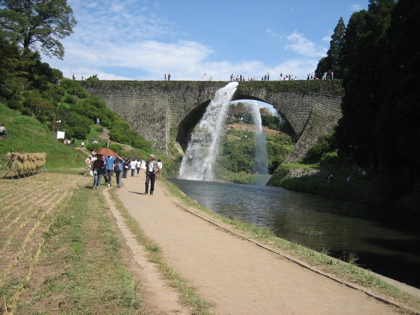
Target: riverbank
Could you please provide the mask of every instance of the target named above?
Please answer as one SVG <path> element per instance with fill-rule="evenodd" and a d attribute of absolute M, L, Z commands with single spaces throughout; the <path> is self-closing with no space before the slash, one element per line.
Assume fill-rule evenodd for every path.
<path fill-rule="evenodd" d="M 153 196 L 143 194 L 143 181 L 136 178 L 128 178 L 123 188 L 115 191 L 118 198 L 144 233 L 156 243 L 164 255 L 165 260 L 195 288 L 199 294 L 209 300 L 214 306 L 211 310 L 216 314 L 282 314 L 299 313 L 340 314 L 353 314 L 357 313 L 370 314 L 390 314 L 399 311 L 394 308 L 398 300 L 397 295 L 385 294 L 381 285 L 366 287 L 350 280 L 358 278 L 354 275 L 364 272 L 359 268 L 351 265 L 350 269 L 358 270 L 353 274 L 341 277 L 333 273 L 332 269 L 340 269 L 343 264 L 330 257 L 308 250 L 303 254 L 305 250 L 294 244 L 266 236 L 259 237 L 256 229 L 245 231 L 233 223 L 200 209 L 196 205 L 188 204 L 187 200 L 173 196 L 159 183 Z M 304 255 L 321 257 L 317 264 L 314 259 L 305 261 Z M 416 301 L 409 309 L 419 307 Z M 390 302 L 391 305 L 382 304 L 381 300 Z M 375 283 L 371 274 L 368 281 Z"/>
<path fill-rule="evenodd" d="M 355 174 L 351 172 L 347 173 L 343 171 L 330 171 L 294 163 L 293 165 L 281 165 L 272 176 L 267 184 L 269 186 L 275 186 L 284 188 L 289 190 L 322 195 L 342 200 L 382 206 L 389 209 L 393 208 L 398 210 L 402 215 L 418 215 L 420 210 L 417 196 L 409 196 L 402 200 L 390 200 L 389 196 L 385 196 L 379 193 L 377 187 L 375 187 L 373 181 L 368 179 L 367 176 Z M 327 177 L 333 174 L 333 179 L 330 183 Z M 347 182 L 347 176 L 351 179 Z"/>
<path fill-rule="evenodd" d="M 215 215 L 190 200 L 169 183 L 158 181 L 154 196 L 144 194 L 144 171 L 141 176 L 124 179 L 122 188 L 102 186 L 97 192 L 91 189 L 91 178 L 78 175 L 54 174 L 40 174 L 26 178 L 0 181 L 3 209 L 2 231 L 11 241 L 3 240 L 3 250 L 16 252 L 18 259 L 10 260 L 14 255 L 2 255 L 0 261 L 4 271 L 1 286 L 1 309 L 8 313 L 61 312 L 148 314 L 371 314 L 417 313 L 420 309 L 420 301 L 399 290 L 391 288 L 371 275 L 362 275 L 364 271 L 353 265 L 345 264 L 327 256 L 277 238 L 266 231 Z"/>

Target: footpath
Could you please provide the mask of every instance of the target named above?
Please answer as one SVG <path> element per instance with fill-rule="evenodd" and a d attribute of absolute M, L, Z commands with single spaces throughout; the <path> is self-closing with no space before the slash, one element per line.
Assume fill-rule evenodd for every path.
<path fill-rule="evenodd" d="M 140 177 L 129 177 L 123 180 L 123 187 L 115 190 L 119 199 L 147 236 L 157 243 L 170 266 L 191 283 L 203 297 L 214 303 L 214 314 L 246 315 L 297 314 L 395 314 L 405 311 L 384 300 L 354 285 L 350 286 L 290 260 L 284 256 L 254 242 L 230 232 L 224 224 L 196 209 L 183 208 L 178 199 L 169 195 L 158 181 L 153 196 L 144 194 L 145 173 L 142 169 Z M 162 279 L 153 264 L 147 261 L 145 250 L 138 246 L 123 222 L 111 199 L 106 187 L 102 186 L 101 189 L 134 256 L 144 280 L 143 286 L 150 292 L 156 308 L 153 314 L 188 314 L 188 310 L 179 305 L 177 295 Z"/>

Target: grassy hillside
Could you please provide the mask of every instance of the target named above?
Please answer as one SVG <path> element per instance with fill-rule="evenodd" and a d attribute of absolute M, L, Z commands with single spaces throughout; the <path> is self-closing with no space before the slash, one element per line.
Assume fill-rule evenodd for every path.
<path fill-rule="evenodd" d="M 0 124 L 4 124 L 8 132 L 8 139 L 0 139 L 0 156 L 2 157 L 9 152 L 29 153 L 42 152 L 47 152 L 47 162 L 45 166 L 47 169 L 60 168 L 60 169 L 67 168 L 81 167 L 84 165 L 85 153 L 71 146 L 62 144 L 62 141 L 56 140 L 52 132 L 48 129 L 36 119 L 28 116 L 21 115 L 20 112 L 10 109 L 0 102 Z"/>
<path fill-rule="evenodd" d="M 26 153 L 47 152 L 47 162 L 45 166 L 48 170 L 55 170 L 63 172 L 74 172 L 75 168 L 84 170 L 84 161 L 88 153 L 97 148 L 105 147 L 105 139 L 101 138 L 105 129 L 101 126 L 92 125 L 89 133 L 87 139 L 95 138 L 100 142 L 97 144 L 93 144 L 88 140 L 84 140 L 85 144 L 85 150 L 81 150 L 81 144 L 82 140 L 74 140 L 74 145 L 64 145 L 62 140 L 55 139 L 55 135 L 47 126 L 36 119 L 22 114 L 19 111 L 8 108 L 5 104 L 0 103 L 0 124 L 4 124 L 8 132 L 8 138 L 4 139 L 0 138 L 0 157 L 3 158 L 7 153 L 12 152 Z M 152 149 L 142 149 L 134 148 L 130 146 L 111 141 L 110 148 L 122 156 L 130 158 L 138 158 L 147 159 L 148 155 L 152 153 L 162 160 L 166 168 L 166 172 L 171 164 L 166 156 L 159 154 Z M 2 171 L 6 170 L 5 163 L 2 163 Z"/>

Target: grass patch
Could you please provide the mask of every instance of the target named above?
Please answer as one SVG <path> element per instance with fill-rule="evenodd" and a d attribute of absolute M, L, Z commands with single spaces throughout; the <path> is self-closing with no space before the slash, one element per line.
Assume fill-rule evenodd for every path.
<path fill-rule="evenodd" d="M 311 226 L 300 226 L 298 231 L 309 236 L 320 236 L 324 234 L 324 232 L 323 231 L 319 231 L 315 230 L 315 228 Z"/>
<path fill-rule="evenodd" d="M 138 295 L 137 284 L 132 274 L 123 262 L 121 251 L 121 241 L 115 232 L 116 228 L 107 210 L 103 196 L 84 187 L 78 189 L 69 202 L 61 208 L 55 219 L 54 223 L 44 235 L 45 241 L 44 250 L 40 257 L 40 261 L 34 272 L 34 279 L 18 307 L 18 314 L 32 314 L 38 310 L 43 314 L 54 308 L 68 314 L 78 313 L 89 314 L 139 314 L 141 310 L 141 300 Z"/>

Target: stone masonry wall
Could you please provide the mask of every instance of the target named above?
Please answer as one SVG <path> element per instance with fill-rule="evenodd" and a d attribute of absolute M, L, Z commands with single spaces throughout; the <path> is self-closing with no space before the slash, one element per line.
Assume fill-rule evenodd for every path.
<path fill-rule="evenodd" d="M 225 86 L 228 82 L 170 81 L 99 81 L 91 85 L 83 84 L 88 91 L 104 100 L 107 106 L 115 112 L 135 130 L 152 144 L 155 149 L 168 155 L 168 143 L 176 140 L 176 134 L 180 124 L 191 112 L 196 107 L 212 99 L 219 88 Z M 293 151 L 286 161 L 294 161 L 301 157 L 316 141 L 320 135 L 330 132 L 341 116 L 341 103 L 342 91 L 339 81 L 253 81 L 251 82 L 240 82 L 234 99 L 253 99 L 263 101 L 273 105 L 290 123 L 296 132 L 302 135 Z"/>

